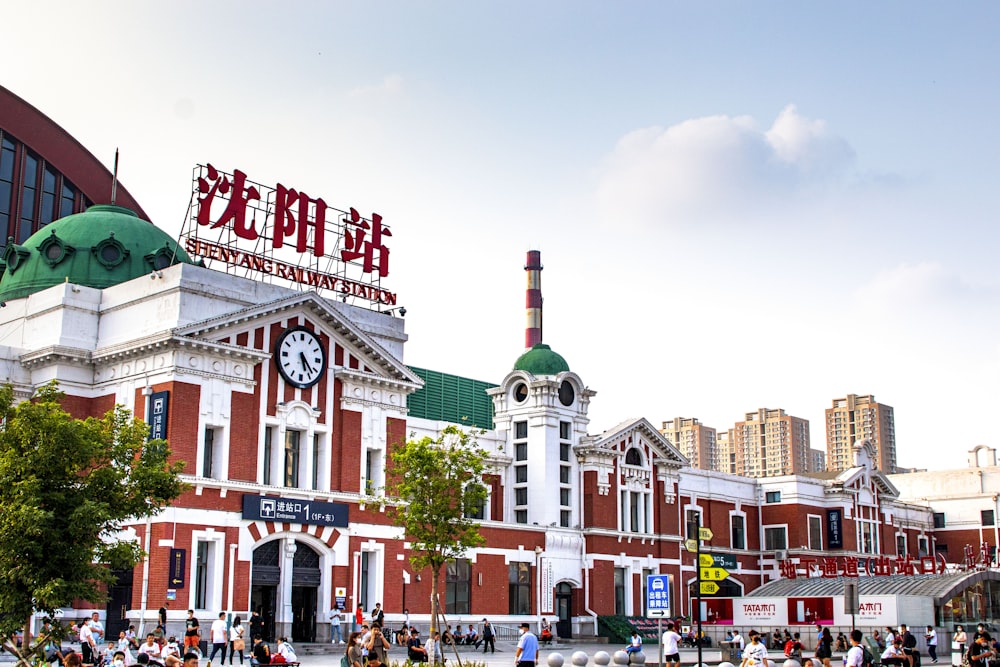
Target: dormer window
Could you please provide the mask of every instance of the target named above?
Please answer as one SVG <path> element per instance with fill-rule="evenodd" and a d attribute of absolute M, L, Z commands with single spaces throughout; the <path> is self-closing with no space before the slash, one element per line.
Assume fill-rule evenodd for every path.
<path fill-rule="evenodd" d="M 637 448 L 633 447 L 626 450 L 625 461 L 625 465 L 639 466 L 643 466 L 643 459 L 642 455 Z"/>

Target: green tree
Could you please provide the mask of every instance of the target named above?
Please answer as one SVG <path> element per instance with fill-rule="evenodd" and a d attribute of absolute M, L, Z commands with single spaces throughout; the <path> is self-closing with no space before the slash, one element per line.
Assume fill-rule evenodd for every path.
<path fill-rule="evenodd" d="M 456 426 L 447 426 L 437 439 L 426 437 L 407 441 L 392 452 L 387 489 L 390 502 L 388 512 L 395 524 L 404 528 L 411 545 L 410 561 L 415 570 L 431 569 L 431 632 L 438 628 L 438 583 L 441 568 L 450 560 L 463 557 L 468 549 L 481 545 L 485 541 L 479 531 L 480 524 L 472 517 L 482 508 L 487 496 L 487 489 L 482 479 L 486 466 L 486 453 L 478 444 L 475 432 L 470 433 Z"/>
<path fill-rule="evenodd" d="M 40 388 L 31 400 L 16 402 L 11 386 L 0 387 L 0 642 L 26 666 L 41 656 L 48 637 L 30 638 L 31 615 L 39 611 L 54 617 L 56 609 L 71 605 L 74 600 L 102 601 L 103 587 L 115 581 L 111 570 L 133 568 L 145 555 L 137 543 L 118 538 L 123 524 L 151 515 L 180 495 L 185 486 L 178 478 L 182 463 L 168 463 L 169 449 L 163 440 L 147 441 L 148 427 L 119 405 L 100 418 L 75 419 L 61 407 L 64 396 L 53 382 Z M 12 638 L 17 630 L 24 630 L 24 644 L 19 650 Z M 64 630 L 54 623 L 56 639 Z"/>

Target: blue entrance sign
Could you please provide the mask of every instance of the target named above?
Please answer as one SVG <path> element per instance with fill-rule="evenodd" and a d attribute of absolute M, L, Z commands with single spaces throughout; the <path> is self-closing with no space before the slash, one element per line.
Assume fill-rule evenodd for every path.
<path fill-rule="evenodd" d="M 273 521 L 343 527 L 348 527 L 349 506 L 344 503 L 335 503 L 264 496 L 248 495 L 243 496 L 242 519 Z"/>
<path fill-rule="evenodd" d="M 647 617 L 652 618 L 669 618 L 671 615 L 670 604 L 670 596 L 669 575 L 647 575 L 646 590 L 646 601 Z"/>

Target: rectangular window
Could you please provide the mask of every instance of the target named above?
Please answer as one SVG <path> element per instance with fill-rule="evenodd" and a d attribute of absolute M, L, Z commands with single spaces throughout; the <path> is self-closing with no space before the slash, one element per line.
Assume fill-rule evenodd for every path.
<path fill-rule="evenodd" d="M 527 506 L 527 488 L 521 487 L 523 488 L 515 488 L 515 505 L 520 506 Z"/>
<path fill-rule="evenodd" d="M 639 519 L 640 509 L 640 494 L 637 492 L 630 492 L 629 523 L 629 530 L 633 532 L 638 532 L 640 523 Z"/>
<path fill-rule="evenodd" d="M 453 615 L 466 615 L 470 613 L 471 568 L 469 559 L 454 559 L 446 564 L 446 613 Z"/>
<path fill-rule="evenodd" d="M 301 432 L 292 430 L 286 430 L 285 446 L 284 469 L 284 486 L 288 488 L 297 488 L 299 483 L 300 442 Z"/>
<path fill-rule="evenodd" d="M 570 527 L 571 515 L 571 510 L 561 510 L 560 515 L 560 526 L 566 528 Z"/>
<path fill-rule="evenodd" d="M 571 426 L 572 426 L 570 422 L 560 422 L 560 438 L 564 440 L 571 440 Z"/>
<path fill-rule="evenodd" d="M 570 470 L 571 470 L 569 466 L 560 466 L 560 483 L 565 484 L 570 484 Z"/>
<path fill-rule="evenodd" d="M 808 528 L 809 548 L 813 550 L 822 550 L 823 546 L 822 539 L 822 527 L 823 523 L 821 517 L 809 515 L 808 518 Z"/>
<path fill-rule="evenodd" d="M 515 483 L 526 483 L 528 475 L 527 474 L 527 466 L 515 466 Z"/>
<path fill-rule="evenodd" d="M 195 583 L 194 608 L 199 609 L 206 609 L 207 605 L 210 554 L 213 543 L 205 541 L 198 541 L 196 548 Z"/>
<path fill-rule="evenodd" d="M 771 491 L 767 492 L 766 491 L 765 500 L 766 503 L 781 503 L 781 495 L 780 491 Z"/>
<path fill-rule="evenodd" d="M 933 515 L 933 524 L 934 528 L 945 528 L 945 514 L 942 512 L 934 512 Z"/>
<path fill-rule="evenodd" d="M 527 524 L 527 510 L 517 510 L 514 512 L 515 518 L 515 523 L 520 524 Z"/>
<path fill-rule="evenodd" d="M 701 514 L 699 510 L 695 509 L 689 509 L 685 511 L 686 526 L 686 530 L 688 538 L 697 540 L 699 529 L 702 526 L 701 521 Z"/>
<path fill-rule="evenodd" d="M 527 443 L 515 443 L 515 461 L 527 461 Z"/>
<path fill-rule="evenodd" d="M 531 587 L 531 571 L 529 563 L 518 562 L 509 564 L 509 605 L 508 614 L 513 615 L 527 615 L 531 613 L 530 599 Z"/>
<path fill-rule="evenodd" d="M 981 510 L 981 522 L 983 526 L 994 526 L 994 510 Z"/>
<path fill-rule="evenodd" d="M 917 538 L 918 548 L 918 557 L 922 558 L 929 555 L 928 540 L 927 536 L 920 536 Z M 944 546 L 947 550 L 947 545 L 941 545 Z"/>
<path fill-rule="evenodd" d="M 615 615 L 623 616 L 626 614 L 625 607 L 625 568 L 616 567 L 614 570 L 614 588 L 615 610 Z"/>
<path fill-rule="evenodd" d="M 321 444 L 319 435 L 314 434 L 313 438 L 312 455 L 312 490 L 319 490 L 320 486 L 321 454 Z"/>
<path fill-rule="evenodd" d="M 570 489 L 563 488 L 559 490 L 560 501 L 560 505 L 565 507 L 570 505 Z"/>
<path fill-rule="evenodd" d="M 207 478 L 212 478 L 214 470 L 215 446 L 215 430 L 207 426 L 204 430 L 203 454 L 201 476 Z"/>
<path fill-rule="evenodd" d="M 764 527 L 764 549 L 770 551 L 787 549 L 787 538 L 786 529 L 783 525 L 778 527 Z"/>
<path fill-rule="evenodd" d="M 907 552 L 906 549 L 906 536 L 903 534 L 896 534 L 896 552 L 897 556 L 905 556 Z"/>
<path fill-rule="evenodd" d="M 271 463 L 273 451 L 272 446 L 273 427 L 265 428 L 264 437 L 263 458 L 262 462 L 263 470 L 262 483 L 265 485 L 271 485 Z"/>
<path fill-rule="evenodd" d="M 570 461 L 570 453 L 571 447 L 569 443 L 560 443 L 560 460 L 566 462 Z"/>
<path fill-rule="evenodd" d="M 514 422 L 514 435 L 515 439 L 527 439 L 527 421 Z"/>
<path fill-rule="evenodd" d="M 741 515 L 731 515 L 731 546 L 735 549 L 746 549 L 745 523 L 745 517 Z"/>

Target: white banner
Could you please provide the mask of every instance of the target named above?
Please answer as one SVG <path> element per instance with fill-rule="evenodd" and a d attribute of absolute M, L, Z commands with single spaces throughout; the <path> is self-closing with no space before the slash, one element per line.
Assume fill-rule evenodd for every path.
<path fill-rule="evenodd" d="M 764 625 L 788 625 L 787 598 L 741 598 L 733 600 L 733 625 L 757 629 Z"/>
<path fill-rule="evenodd" d="M 897 626 L 899 622 L 896 596 L 880 596 L 860 595 L 859 600 L 859 612 L 855 619 L 855 623 L 859 625 L 876 627 Z M 835 596 L 833 605 L 834 611 L 834 626 L 851 626 L 851 616 L 844 613 L 844 603 L 843 596 Z"/>

